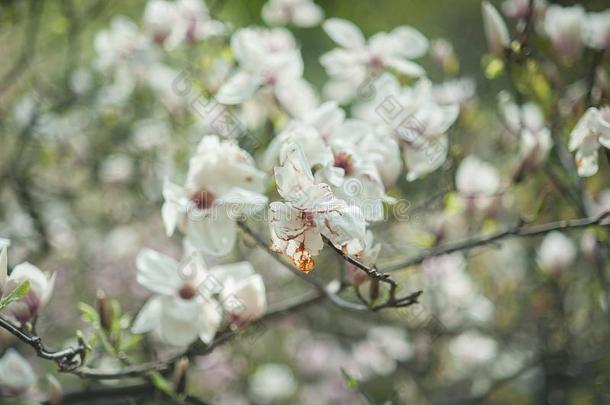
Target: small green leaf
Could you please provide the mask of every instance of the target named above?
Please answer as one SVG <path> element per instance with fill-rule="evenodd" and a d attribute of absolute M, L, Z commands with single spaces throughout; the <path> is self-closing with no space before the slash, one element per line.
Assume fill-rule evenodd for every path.
<path fill-rule="evenodd" d="M 95 308 L 83 302 L 78 303 L 78 308 L 81 312 L 84 321 L 90 324 L 96 328 L 99 328 L 99 316 Z"/>
<path fill-rule="evenodd" d="M 153 385 L 154 385 L 156 389 L 170 397 L 174 398 L 176 394 L 173 389 L 172 384 L 159 373 L 157 372 L 151 372 L 149 376 Z"/>
<path fill-rule="evenodd" d="M 349 374 L 345 369 L 341 368 L 341 371 L 347 384 L 348 388 L 354 391 L 357 391 L 359 387 L 360 383 L 357 379 Z"/>
<path fill-rule="evenodd" d="M 8 295 L 0 300 L 0 310 L 1 310 L 13 302 L 18 300 L 22 298 L 29 292 L 30 288 L 30 284 L 28 280 L 23 282 Z"/>

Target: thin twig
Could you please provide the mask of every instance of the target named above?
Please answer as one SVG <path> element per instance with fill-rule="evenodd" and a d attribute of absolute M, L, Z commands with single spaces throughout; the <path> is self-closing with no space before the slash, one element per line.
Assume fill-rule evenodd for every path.
<path fill-rule="evenodd" d="M 610 215 L 610 210 L 592 218 L 584 218 L 558 221 L 534 226 L 523 227 L 519 225 L 494 233 L 486 235 L 480 235 L 461 241 L 449 243 L 425 250 L 418 255 L 383 267 L 386 272 L 397 270 L 420 263 L 429 258 L 461 251 L 469 250 L 484 245 L 510 237 L 531 237 L 545 234 L 557 230 L 571 230 L 588 227 L 593 225 L 610 226 L 610 223 L 603 223 L 604 219 Z"/>

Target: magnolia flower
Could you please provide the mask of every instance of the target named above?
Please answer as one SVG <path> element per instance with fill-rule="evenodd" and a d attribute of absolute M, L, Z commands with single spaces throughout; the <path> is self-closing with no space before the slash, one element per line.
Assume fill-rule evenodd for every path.
<path fill-rule="evenodd" d="M 469 207 L 484 209 L 490 205 L 500 190 L 500 176 L 498 170 L 490 164 L 471 154 L 463 160 L 457 170 L 456 175 L 456 187 L 459 194 L 469 203 Z"/>
<path fill-rule="evenodd" d="M 449 80 L 432 87 L 432 95 L 434 100 L 441 105 L 458 105 L 462 106 L 472 99 L 475 95 L 476 87 L 475 80 L 468 78 L 458 78 L 460 79 Z"/>
<path fill-rule="evenodd" d="M 401 87 L 396 78 L 388 74 L 384 74 L 374 82 L 373 97 L 369 100 L 358 103 L 352 107 L 353 115 L 370 123 L 377 126 L 378 131 L 388 137 L 393 137 L 402 145 L 407 172 L 407 181 L 413 181 L 439 168 L 445 161 L 448 149 L 447 131 L 456 120 L 459 113 L 459 105 L 453 104 L 442 105 L 436 102 L 433 95 L 431 83 L 426 79 L 421 79 L 414 85 L 410 87 Z"/>
<path fill-rule="evenodd" d="M 113 18 L 109 29 L 100 31 L 96 34 L 94 46 L 97 53 L 97 57 L 94 62 L 94 66 L 100 70 L 123 73 L 128 73 L 132 75 L 140 76 L 145 74 L 147 68 L 158 59 L 158 54 L 150 47 L 150 43 L 146 38 L 139 30 L 136 24 L 128 18 L 123 16 L 118 16 Z"/>
<path fill-rule="evenodd" d="M 184 42 L 191 42 L 216 35 L 221 35 L 225 33 L 226 29 L 223 23 L 210 19 L 209 12 L 204 2 L 200 0 L 178 0 L 174 2 L 163 0 L 148 0 L 143 18 L 145 27 L 155 42 L 164 44 L 171 48 L 176 46 Z"/>
<path fill-rule="evenodd" d="M 245 28 L 237 31 L 231 38 L 231 48 L 238 63 L 239 67 L 223 86 L 219 90 L 215 97 L 220 103 L 231 105 L 239 104 L 253 97 L 259 89 L 268 90 L 291 115 L 298 115 L 313 108 L 318 102 L 312 86 L 302 78 L 303 72 L 303 63 L 300 52 L 295 46 L 294 39 L 288 30 L 280 28 L 271 29 L 253 28 Z M 293 96 L 299 93 L 299 97 Z"/>
<path fill-rule="evenodd" d="M 180 229 L 194 246 L 209 254 L 218 256 L 226 254 L 233 248 L 236 238 L 236 220 L 245 215 L 255 213 L 266 206 L 267 200 L 263 194 L 265 174 L 256 169 L 251 156 L 231 141 L 221 141 L 218 136 L 211 135 L 203 137 L 196 153 L 191 159 L 184 187 L 169 182 L 165 184 L 163 192 L 165 200 L 162 210 L 162 215 L 168 236 L 172 235 L 176 228 Z"/>
<path fill-rule="evenodd" d="M 264 164 L 268 166 L 276 162 L 281 147 L 287 143 L 295 143 L 301 147 L 307 160 L 315 170 L 316 182 L 329 184 L 335 195 L 352 205 L 359 207 L 367 220 L 375 221 L 383 218 L 383 201 L 392 202 L 390 198 L 386 196 L 384 184 L 378 168 L 389 164 L 391 169 L 398 160 L 398 172 L 400 168 L 400 159 L 397 146 L 388 148 L 388 143 L 374 133 L 374 128 L 366 123 L 358 120 L 344 121 L 345 113 L 335 102 L 326 102 L 316 109 L 304 115 L 301 119 L 294 121 L 272 141 L 264 156 Z M 387 157 L 388 161 L 382 161 Z"/>
<path fill-rule="evenodd" d="M 292 24 L 301 27 L 311 27 L 319 24 L 323 17 L 323 10 L 311 0 L 270 0 L 263 5 L 262 12 L 263 20 L 270 25 L 281 25 Z"/>
<path fill-rule="evenodd" d="M 30 287 L 28 293 L 22 298 L 9 304 L 4 310 L 18 321 L 23 324 L 33 319 L 41 308 L 43 308 L 50 299 L 53 291 L 56 275 L 54 272 L 51 276 L 48 276 L 35 266 L 27 262 L 15 266 L 7 280 L 4 291 L 5 296 L 9 294 L 16 288 L 24 282 L 28 280 Z"/>
<path fill-rule="evenodd" d="M 505 15 L 510 18 L 519 19 L 523 20 L 527 18 L 530 14 L 530 0 L 505 0 L 502 4 L 502 10 Z M 536 19 L 543 15 L 546 9 L 547 5 L 547 0 L 534 0 L 534 7 L 533 14 L 532 18 Z"/>
<path fill-rule="evenodd" d="M 550 273 L 556 273 L 566 269 L 570 265 L 572 264 L 576 256 L 577 251 L 575 245 L 570 238 L 567 237 L 559 231 L 553 231 L 545 236 L 538 250 L 538 262 L 543 271 Z"/>
<path fill-rule="evenodd" d="M 474 331 L 468 331 L 452 339 L 449 344 L 449 349 L 452 355 L 454 356 L 459 367 L 467 366 L 475 366 L 483 364 L 491 360 L 496 357 L 498 349 L 496 341 L 492 338 Z"/>
<path fill-rule="evenodd" d="M 285 365 L 269 363 L 259 366 L 249 378 L 249 389 L 252 396 L 260 403 L 276 403 L 288 398 L 295 393 L 298 387 L 297 382 L 291 370 Z"/>
<path fill-rule="evenodd" d="M 588 13 L 585 29 L 585 41 L 587 45 L 593 48 L 601 50 L 610 50 L 610 9 L 604 10 L 606 11 L 595 13 Z"/>
<path fill-rule="evenodd" d="M 367 74 L 386 69 L 392 69 L 401 74 L 418 77 L 426 74 L 423 68 L 410 60 L 424 55 L 428 48 L 428 41 L 420 32 L 409 26 L 396 27 L 391 33 L 379 32 L 366 41 L 360 29 L 352 23 L 342 19 L 332 18 L 325 21 L 323 27 L 326 32 L 340 47 L 321 56 L 320 61 L 325 68 L 331 80 L 327 85 L 325 91 L 332 98 L 342 102 L 349 101 L 355 96 L 359 86 L 366 80 Z"/>
<path fill-rule="evenodd" d="M 193 254 L 184 266 L 173 259 L 157 252 L 148 249 L 141 252 L 137 258 L 138 282 L 156 294 L 142 307 L 131 328 L 133 333 L 142 333 L 153 331 L 165 343 L 176 346 L 186 346 L 198 338 L 207 343 L 211 342 L 224 317 L 226 321 L 236 324 L 243 324 L 259 317 L 264 313 L 266 304 L 264 284 L 260 275 L 255 274 L 250 264 L 246 262 L 214 267 L 208 270 L 206 264 L 199 255 Z M 219 301 L 215 298 L 217 294 Z"/>
<path fill-rule="evenodd" d="M 515 175 L 515 179 L 519 179 L 524 171 L 534 171 L 541 167 L 546 159 L 553 144 L 550 130 L 546 125 L 544 115 L 541 108 L 536 103 L 528 102 L 520 106 L 511 101 L 501 97 L 500 100 L 500 109 L 506 125 L 510 132 L 520 137 L 520 164 Z"/>
<path fill-rule="evenodd" d="M 0 389 L 11 396 L 19 396 L 25 394 L 36 382 L 36 376 L 31 366 L 15 349 L 8 348 L 0 360 Z"/>
<path fill-rule="evenodd" d="M 376 264 L 377 258 L 381 249 L 381 243 L 374 243 L 374 234 L 369 230 L 366 231 L 364 248 L 359 258 L 360 262 L 368 266 L 373 266 Z M 351 263 L 346 263 L 346 278 L 351 284 L 360 285 L 369 279 L 367 274 Z"/>
<path fill-rule="evenodd" d="M 270 206 L 270 228 L 274 250 L 286 254 L 298 268 L 305 272 L 312 271 L 314 264 L 312 256 L 318 255 L 323 246 L 322 235 L 351 255 L 358 254 L 363 250 L 366 224 L 360 209 L 334 196 L 329 185 L 322 183 L 315 183 L 313 175 L 301 148 L 295 144 L 288 144 L 281 150 L 280 165 L 275 168 L 275 177 L 279 193 L 287 202 L 273 202 Z"/>
<path fill-rule="evenodd" d="M 584 8 L 580 5 L 568 7 L 564 7 L 557 5 L 551 5 L 546 12 L 544 23 L 544 30 L 546 34 L 550 39 L 554 48 L 565 61 L 573 61 L 581 54 L 586 20 L 586 16 Z"/>
<path fill-rule="evenodd" d="M 571 132 L 569 146 L 570 151 L 576 151 L 576 165 L 578 170 L 578 174 L 582 177 L 588 177 L 597 173 L 598 169 L 598 150 L 600 145 L 610 149 L 610 107 L 606 106 L 599 108 L 591 107 L 584 114 Z"/>
<path fill-rule="evenodd" d="M 510 38 L 508 30 L 505 23 L 500 14 L 495 7 L 485 0 L 482 4 L 483 21 L 485 34 L 490 52 L 495 55 L 501 57 L 503 56 L 505 50 L 509 48 L 510 44 Z"/>

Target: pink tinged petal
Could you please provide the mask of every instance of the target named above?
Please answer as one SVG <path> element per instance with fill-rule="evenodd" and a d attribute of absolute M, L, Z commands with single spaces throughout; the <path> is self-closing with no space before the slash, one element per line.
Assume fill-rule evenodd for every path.
<path fill-rule="evenodd" d="M 166 295 L 173 295 L 178 291 L 182 283 L 179 273 L 179 265 L 174 259 L 170 257 L 149 249 L 145 249 L 141 251 L 136 260 L 136 265 L 138 270 L 137 277 L 137 281 L 142 285 L 148 289 L 159 294 Z"/>
<path fill-rule="evenodd" d="M 239 71 L 232 76 L 219 90 L 216 96 L 217 101 L 223 104 L 230 105 L 238 104 L 250 98 L 259 87 L 261 83 L 260 83 L 259 79 L 243 71 Z"/>
<path fill-rule="evenodd" d="M 384 60 L 385 64 L 390 67 L 394 69 L 400 73 L 407 76 L 416 77 L 425 76 L 426 72 L 421 66 L 415 63 L 408 60 L 395 57 Z"/>
<path fill-rule="evenodd" d="M 363 34 L 356 25 L 346 20 L 337 18 L 331 18 L 324 21 L 323 28 L 330 38 L 339 45 L 349 49 L 361 48 L 364 47 L 365 41 Z"/>
<path fill-rule="evenodd" d="M 187 221 L 186 230 L 187 237 L 194 247 L 208 254 L 215 256 L 222 256 L 228 254 L 232 249 L 235 243 L 237 231 L 235 221 L 220 209 L 211 209 L 209 213 L 201 216 L 194 215 Z"/>
<path fill-rule="evenodd" d="M 15 349 L 8 348 L 0 360 L 0 387 L 5 389 L 7 393 L 15 396 L 25 394 L 36 382 L 36 376 L 31 366 Z"/>
<path fill-rule="evenodd" d="M 145 333 L 157 329 L 160 320 L 161 312 L 161 301 L 160 297 L 152 297 L 145 303 L 138 313 L 132 325 L 131 330 L 132 333 L 139 334 Z"/>

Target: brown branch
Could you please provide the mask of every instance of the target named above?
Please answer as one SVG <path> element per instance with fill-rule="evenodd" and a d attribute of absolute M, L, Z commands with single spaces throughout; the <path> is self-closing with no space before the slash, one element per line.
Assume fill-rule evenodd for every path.
<path fill-rule="evenodd" d="M 429 258 L 461 251 L 465 251 L 500 240 L 511 237 L 531 237 L 545 234 L 557 230 L 571 230 L 588 227 L 593 225 L 610 226 L 610 222 L 602 223 L 610 214 L 610 210 L 592 218 L 584 218 L 568 220 L 564 220 L 533 226 L 523 227 L 519 225 L 494 233 L 486 235 L 480 235 L 461 241 L 449 243 L 425 250 L 418 255 L 393 264 L 384 266 L 384 271 L 395 271 L 410 266 L 418 264 Z"/>
<path fill-rule="evenodd" d="M 57 351 L 51 351 L 43 345 L 41 337 L 35 335 L 31 335 L 16 326 L 4 318 L 0 317 L 0 328 L 1 328 L 11 333 L 21 341 L 32 347 L 36 352 L 38 357 L 56 362 L 61 372 L 69 372 L 80 366 L 84 360 L 87 349 L 85 343 L 79 340 L 78 346 L 72 347 Z"/>

